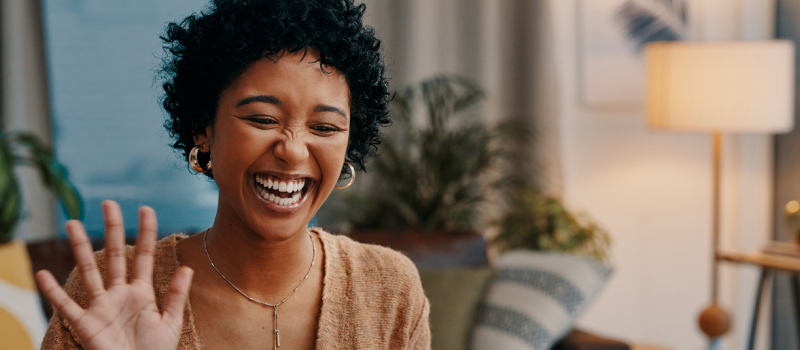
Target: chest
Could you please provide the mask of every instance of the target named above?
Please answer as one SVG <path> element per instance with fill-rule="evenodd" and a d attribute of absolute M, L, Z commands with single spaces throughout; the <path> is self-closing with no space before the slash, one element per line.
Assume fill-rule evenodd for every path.
<path fill-rule="evenodd" d="M 321 288 L 317 283 L 311 283 L 306 290 L 299 290 L 284 303 L 277 307 L 277 318 L 273 307 L 261 305 L 248 300 L 243 296 L 235 292 L 209 291 L 202 288 L 193 289 L 190 296 L 195 327 L 203 349 L 251 349 L 306 350 L 315 348 L 321 303 Z M 280 348 L 276 347 L 280 340 Z"/>

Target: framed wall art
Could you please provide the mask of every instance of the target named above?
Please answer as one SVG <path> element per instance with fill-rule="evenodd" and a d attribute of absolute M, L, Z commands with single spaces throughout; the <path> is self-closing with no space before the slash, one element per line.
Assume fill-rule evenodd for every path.
<path fill-rule="evenodd" d="M 578 29 L 578 83 L 580 102 L 586 107 L 604 108 L 613 107 L 634 107 L 641 106 L 644 100 L 645 72 L 644 60 L 642 51 L 645 44 L 652 41 L 686 40 L 689 34 L 691 9 L 688 0 L 579 0 L 577 17 Z"/>

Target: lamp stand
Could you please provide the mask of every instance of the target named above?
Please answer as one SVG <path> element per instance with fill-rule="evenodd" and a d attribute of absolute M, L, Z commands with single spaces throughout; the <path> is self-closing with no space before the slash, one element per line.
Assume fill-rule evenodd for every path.
<path fill-rule="evenodd" d="M 722 136 L 720 132 L 714 132 L 713 137 L 713 196 L 712 213 L 713 217 L 712 226 L 712 268 L 711 303 L 700 315 L 698 321 L 699 326 L 705 335 L 712 341 L 726 333 L 730 328 L 730 318 L 727 313 L 718 306 L 719 268 L 717 254 L 720 242 L 720 230 L 721 160 Z"/>

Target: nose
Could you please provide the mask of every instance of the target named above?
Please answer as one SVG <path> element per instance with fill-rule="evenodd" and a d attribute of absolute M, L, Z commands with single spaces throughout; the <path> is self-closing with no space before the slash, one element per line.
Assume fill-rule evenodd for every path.
<path fill-rule="evenodd" d="M 289 165 L 295 165 L 307 159 L 309 155 L 308 149 L 305 143 L 294 134 L 286 133 L 277 143 L 273 150 L 275 156 Z"/>

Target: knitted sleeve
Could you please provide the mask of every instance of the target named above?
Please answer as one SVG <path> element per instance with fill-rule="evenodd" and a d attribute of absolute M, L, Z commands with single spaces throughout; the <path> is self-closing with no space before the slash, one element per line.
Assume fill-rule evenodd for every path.
<path fill-rule="evenodd" d="M 426 298 L 419 314 L 419 317 L 410 338 L 408 348 L 410 350 L 431 350 L 431 339 L 429 323 L 429 318 L 430 306 L 428 301 Z"/>

